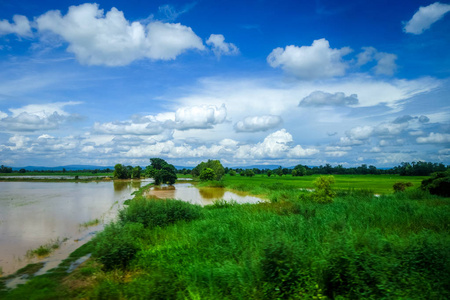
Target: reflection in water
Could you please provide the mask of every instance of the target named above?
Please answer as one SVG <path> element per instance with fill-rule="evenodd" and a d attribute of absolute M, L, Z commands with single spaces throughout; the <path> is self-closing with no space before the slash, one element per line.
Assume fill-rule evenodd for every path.
<path fill-rule="evenodd" d="M 207 200 L 214 199 L 223 199 L 225 192 L 226 191 L 222 188 L 218 188 L 206 187 L 204 188 L 200 188 L 199 191 L 200 195 L 205 199 L 209 199 Z"/>
<path fill-rule="evenodd" d="M 140 186 L 141 182 L 121 181 L 83 183 L 69 182 L 0 182 L 0 265 L 5 275 L 11 274 L 17 269 L 26 265 L 29 261 L 23 258 L 27 251 L 48 243 L 52 240 L 70 238 L 51 257 L 60 255 L 63 260 L 69 253 L 89 239 L 82 239 L 92 232 L 102 229 L 103 224 L 86 228 L 79 225 L 97 218 L 105 224 L 115 217 L 124 200 L 130 198 L 131 193 Z"/>
<path fill-rule="evenodd" d="M 154 187 L 148 190 L 145 195 L 150 198 L 157 198 L 162 199 L 167 198 L 176 199 L 196 204 L 204 205 L 213 204 L 214 201 L 221 199 L 228 201 L 235 201 L 238 203 L 255 203 L 265 201 L 262 199 L 257 197 L 249 196 L 244 193 L 226 191 L 225 189 L 208 187 L 198 188 L 189 183 L 178 183 L 171 187 Z"/>

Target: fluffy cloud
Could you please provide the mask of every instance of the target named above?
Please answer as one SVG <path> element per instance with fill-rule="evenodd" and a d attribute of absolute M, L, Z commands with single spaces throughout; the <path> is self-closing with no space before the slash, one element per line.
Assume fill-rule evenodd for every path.
<path fill-rule="evenodd" d="M 298 47 L 293 45 L 284 47 L 286 49 L 280 48 L 274 49 L 267 58 L 268 63 L 274 68 L 280 67 L 285 71 L 299 78 L 308 80 L 310 79 L 327 78 L 345 75 L 346 70 L 348 67 L 348 63 L 343 61 L 342 57 L 353 51 L 350 48 L 346 47 L 339 49 L 334 49 L 330 48 L 329 42 L 325 39 L 314 40 L 311 46 L 304 46 Z"/>
<path fill-rule="evenodd" d="M 339 106 L 354 105 L 358 104 L 358 99 L 356 94 L 352 94 L 346 97 L 344 93 L 340 92 L 334 93 L 335 94 L 328 93 L 321 91 L 315 91 L 308 96 L 304 98 L 300 101 L 299 106 Z"/>
<path fill-rule="evenodd" d="M 6 20 L 1 20 L 0 23 L 0 36 L 3 35 L 12 34 L 16 34 L 23 37 L 28 37 L 32 36 L 32 33 L 30 23 L 27 17 L 20 15 L 14 15 L 13 18 L 14 23 L 10 23 Z"/>
<path fill-rule="evenodd" d="M 419 137 L 416 139 L 417 143 L 428 143 L 432 144 L 439 143 L 450 143 L 450 134 L 444 134 L 431 132 L 428 137 Z"/>
<path fill-rule="evenodd" d="M 268 115 L 258 116 L 247 117 L 240 121 L 236 123 L 234 127 L 237 132 L 251 132 L 266 131 L 276 127 L 282 123 L 282 119 L 280 116 Z"/>
<path fill-rule="evenodd" d="M 373 69 L 376 75 L 387 75 L 391 76 L 396 72 L 397 66 L 395 62 L 398 57 L 394 54 L 387 53 L 378 51 L 373 47 L 362 47 L 363 51 L 357 55 L 357 65 L 360 66 L 364 65 L 375 60 L 377 63 Z"/>
<path fill-rule="evenodd" d="M 73 53 L 82 64 L 116 66 L 126 65 L 136 60 L 146 58 L 158 60 L 169 60 L 174 59 L 188 49 L 204 50 L 204 46 L 201 39 L 190 28 L 180 24 L 164 23 L 156 21 L 150 23 L 146 26 L 139 22 L 130 22 L 126 20 L 123 13 L 114 7 L 105 15 L 103 10 L 99 9 L 99 5 L 86 3 L 78 6 L 71 6 L 67 14 L 62 16 L 60 11 L 56 10 L 47 12 L 36 19 L 37 25 L 40 32 L 51 32 L 60 36 L 69 43 L 67 50 Z"/>
<path fill-rule="evenodd" d="M 134 116 L 128 121 L 100 123 L 96 122 L 92 130 L 96 133 L 104 134 L 127 135 L 165 135 L 169 134 L 171 136 L 174 129 L 182 131 L 193 129 L 206 129 L 213 128 L 213 126 L 225 122 L 227 114 L 225 104 L 219 107 L 211 105 L 204 105 L 200 106 L 193 106 L 178 108 L 175 113 L 171 112 L 163 113 L 155 115 L 141 116 Z"/>
<path fill-rule="evenodd" d="M 429 5 L 425 7 L 420 7 L 418 11 L 413 15 L 412 19 L 407 22 L 404 27 L 404 32 L 418 35 L 423 33 L 425 30 L 429 29 L 432 24 L 441 19 L 444 15 L 450 11 L 450 4 L 442 4 L 438 2 Z"/>
<path fill-rule="evenodd" d="M 292 135 L 284 129 L 282 129 L 267 136 L 264 141 L 253 145 L 244 145 L 240 146 L 236 152 L 235 157 L 238 158 L 249 158 L 253 159 L 272 158 L 276 158 L 291 157 L 296 158 L 312 156 L 320 151 L 314 148 L 304 149 L 299 145 L 292 147 L 290 145 L 293 141 Z"/>
<path fill-rule="evenodd" d="M 10 108 L 11 115 L 5 115 L 4 112 L 1 119 L 0 117 L 0 129 L 6 131 L 27 131 L 31 132 L 41 130 L 57 129 L 63 122 L 80 119 L 80 117 L 75 114 L 69 114 L 63 108 L 70 105 L 76 105 L 81 103 L 79 102 L 56 102 L 58 103 L 40 104 L 36 104 L 29 105 L 19 108 Z"/>
<path fill-rule="evenodd" d="M 221 55 L 235 55 L 239 54 L 239 50 L 234 44 L 230 43 L 226 43 L 225 40 L 224 36 L 220 34 L 211 34 L 209 38 L 206 42 L 206 44 L 210 46 L 212 49 L 215 55 L 220 58 Z"/>
<path fill-rule="evenodd" d="M 212 128 L 214 125 L 222 123 L 226 120 L 227 110 L 223 103 L 222 106 L 218 108 L 218 107 L 211 105 L 207 105 L 187 107 L 181 108 L 176 111 L 175 116 L 175 128 L 179 130 L 198 129 L 203 129 Z"/>

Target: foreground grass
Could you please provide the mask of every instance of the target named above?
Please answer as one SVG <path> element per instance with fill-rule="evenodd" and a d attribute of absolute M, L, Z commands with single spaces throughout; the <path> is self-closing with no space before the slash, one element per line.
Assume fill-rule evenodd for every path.
<path fill-rule="evenodd" d="M 289 187 L 288 180 L 273 182 L 266 180 L 257 186 L 249 181 L 231 181 L 227 178 L 223 183 L 228 187 L 235 185 L 256 194 L 262 194 L 272 202 L 253 205 L 240 205 L 222 202 L 204 208 L 173 200 L 159 201 L 143 199 L 142 192 L 137 192 L 127 208 L 120 213 L 118 221 L 108 226 L 88 246 L 95 257 L 68 276 L 57 272 L 34 278 L 25 285 L 0 296 L 6 299 L 265 299 L 345 298 L 442 299 L 450 298 L 450 230 L 450 199 L 435 197 L 417 190 L 377 197 L 367 191 L 341 191 L 331 204 L 319 204 L 302 200 L 296 184 Z"/>

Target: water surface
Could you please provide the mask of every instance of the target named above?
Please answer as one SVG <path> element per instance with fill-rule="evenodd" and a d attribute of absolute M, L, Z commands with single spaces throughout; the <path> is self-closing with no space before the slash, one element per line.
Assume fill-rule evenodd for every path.
<path fill-rule="evenodd" d="M 122 207 L 124 200 L 131 198 L 131 193 L 141 187 L 141 181 L 113 181 L 109 182 L 90 182 L 86 183 L 68 182 L 0 182 L 0 265 L 4 275 L 10 274 L 29 263 L 43 260 L 38 258 L 28 259 L 26 255 L 28 250 L 35 249 L 52 241 L 68 239 L 46 260 L 54 261 L 56 265 L 58 260 L 66 258 L 71 252 L 89 240 L 95 232 L 103 228 L 103 223 L 109 222 L 116 216 L 118 209 Z M 98 218 L 101 223 L 93 227 L 79 226 L 84 223 Z"/>
<path fill-rule="evenodd" d="M 238 203 L 256 203 L 264 201 L 263 199 L 257 197 L 251 196 L 244 192 L 231 192 L 223 188 L 209 187 L 202 187 L 198 188 L 190 183 L 177 183 L 172 186 L 152 187 L 144 194 L 148 197 L 163 199 L 166 198 L 176 199 L 194 204 L 205 205 L 213 204 L 216 201 L 222 199 L 226 201 L 235 201 Z"/>

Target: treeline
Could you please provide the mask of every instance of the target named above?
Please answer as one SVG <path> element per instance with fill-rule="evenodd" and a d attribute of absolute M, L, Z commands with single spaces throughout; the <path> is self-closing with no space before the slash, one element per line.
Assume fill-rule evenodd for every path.
<path fill-rule="evenodd" d="M 125 166 L 121 164 L 116 164 L 114 170 L 113 175 L 115 179 L 138 179 L 142 177 L 154 178 L 156 185 L 165 184 L 174 184 L 177 178 L 176 169 L 173 165 L 169 164 L 164 160 L 159 158 L 151 158 L 150 160 L 151 164 L 144 169 L 139 166 L 131 167 L 133 166 Z"/>
<path fill-rule="evenodd" d="M 62 173 L 60 172 L 67 173 L 90 173 L 94 174 L 101 173 L 110 173 L 114 171 L 109 168 L 101 169 L 83 169 L 71 170 L 67 170 L 64 168 L 61 170 L 27 170 L 23 168 L 22 168 L 18 170 L 14 170 L 10 167 L 7 167 L 3 165 L 1 165 L 0 169 L 0 173 L 25 173 L 29 172 L 38 173 Z"/>
<path fill-rule="evenodd" d="M 236 175 L 252 177 L 256 174 L 264 174 L 268 176 L 281 176 L 286 175 L 299 176 L 316 175 L 314 174 L 325 175 L 373 175 L 388 174 L 406 176 L 428 176 L 437 172 L 444 172 L 450 169 L 449 165 L 445 166 L 444 164 L 440 163 L 423 162 L 419 161 L 410 163 L 404 162 L 397 166 L 389 169 L 379 169 L 372 165 L 361 164 L 362 166 L 346 168 L 341 165 L 333 166 L 329 164 L 313 167 L 299 164 L 292 168 L 287 168 L 279 167 L 275 169 L 264 169 L 254 168 L 250 169 L 238 168 L 225 168 L 225 173 L 229 174 L 232 176 Z"/>

